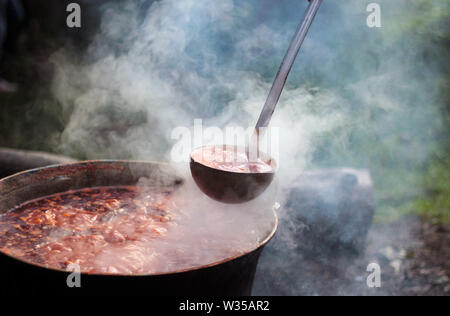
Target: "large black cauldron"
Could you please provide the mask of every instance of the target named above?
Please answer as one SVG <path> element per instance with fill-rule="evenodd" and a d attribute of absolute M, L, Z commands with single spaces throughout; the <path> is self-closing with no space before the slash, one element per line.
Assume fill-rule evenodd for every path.
<path fill-rule="evenodd" d="M 268 232 L 266 237 L 257 248 L 243 255 L 205 266 L 169 273 L 154 275 L 118 276 L 94 274 L 81 274 L 81 288 L 68 288 L 66 281 L 70 272 L 47 268 L 19 260 L 0 252 L 0 295 L 7 294 L 123 294 L 160 295 L 250 295 L 257 263 L 264 246 L 274 235 L 277 225 L 277 220 L 274 213 L 272 230 Z M 70 190 L 98 186 L 121 185 L 135 185 L 141 177 L 147 177 L 146 185 L 163 186 L 173 188 L 183 185 L 183 181 L 168 165 L 157 163 L 121 161 L 90 161 L 35 169 L 0 180 L 0 213 L 8 210 L 17 205 L 33 199 Z"/>

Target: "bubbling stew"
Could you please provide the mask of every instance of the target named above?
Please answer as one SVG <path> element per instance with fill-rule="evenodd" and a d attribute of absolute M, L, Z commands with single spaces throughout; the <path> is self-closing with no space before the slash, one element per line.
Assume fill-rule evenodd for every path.
<path fill-rule="evenodd" d="M 242 254 L 256 245 L 257 239 L 247 243 L 218 238 L 214 239 L 202 234 L 202 230 L 189 227 L 191 222 L 183 220 L 187 215 L 183 212 L 182 203 L 173 199 L 171 191 L 150 187 L 129 186 L 103 187 L 76 190 L 45 197 L 22 204 L 0 216 L 0 251 L 28 262 L 58 269 L 67 269 L 72 264 L 77 264 L 83 273 L 120 274 L 145 274 L 171 272 L 211 263 Z"/>

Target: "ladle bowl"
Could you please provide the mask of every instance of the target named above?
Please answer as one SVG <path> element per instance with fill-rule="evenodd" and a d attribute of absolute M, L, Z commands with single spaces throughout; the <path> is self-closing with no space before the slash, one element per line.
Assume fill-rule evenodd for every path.
<path fill-rule="evenodd" d="M 195 152 L 211 148 L 211 146 L 205 146 L 192 151 L 190 158 L 190 166 L 192 177 L 201 191 L 211 198 L 222 203 L 233 204 L 245 203 L 256 198 L 264 192 L 269 186 L 273 180 L 276 169 L 276 162 L 269 155 L 259 152 L 260 159 L 271 165 L 271 171 L 267 172 L 239 172 L 227 171 L 211 167 L 194 158 Z M 228 146 L 228 148 L 239 149 L 235 146 Z"/>

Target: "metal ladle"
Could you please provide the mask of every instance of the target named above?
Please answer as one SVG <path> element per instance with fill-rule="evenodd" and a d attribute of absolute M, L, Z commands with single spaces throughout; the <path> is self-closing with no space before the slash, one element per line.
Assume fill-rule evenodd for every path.
<path fill-rule="evenodd" d="M 226 171 L 210 167 L 195 159 L 193 153 L 199 150 L 211 150 L 211 146 L 197 149 L 191 154 L 190 166 L 192 175 L 194 180 L 200 189 L 208 196 L 218 201 L 226 203 L 241 203 L 249 201 L 260 195 L 269 186 L 273 179 L 275 171 L 275 161 L 266 155 L 259 153 L 259 141 L 266 127 L 268 126 L 281 94 L 293 64 L 319 8 L 323 0 L 309 0 L 309 5 L 302 20 L 299 25 L 282 62 L 266 101 L 258 120 L 250 142 L 246 149 L 248 155 L 250 149 L 256 147 L 258 156 L 263 157 L 267 163 L 273 166 L 271 172 L 255 173 L 251 173 Z"/>

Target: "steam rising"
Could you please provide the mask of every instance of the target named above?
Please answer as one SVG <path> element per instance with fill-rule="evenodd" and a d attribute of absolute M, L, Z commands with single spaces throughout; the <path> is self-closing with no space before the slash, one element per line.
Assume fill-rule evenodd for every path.
<path fill-rule="evenodd" d="M 70 121 L 62 137 L 63 151 L 93 158 L 130 157 L 138 159 L 161 159 L 163 154 L 168 159 L 168 153 L 175 140 L 170 139 L 171 131 L 178 126 L 192 126 L 195 118 L 202 117 L 206 124 L 220 127 L 231 126 L 253 126 L 270 88 L 272 74 L 266 78 L 251 69 L 244 69 L 247 63 L 251 66 L 268 58 L 275 64 L 282 54 L 290 35 L 286 36 L 286 30 L 296 25 L 270 27 L 259 21 L 247 23 L 254 8 L 231 1 L 214 2 L 208 1 L 161 1 L 153 4 L 141 22 L 139 5 L 130 3 L 105 6 L 101 32 L 92 45 L 86 60 L 76 65 L 70 64 L 65 51 L 60 52 L 53 57 L 59 68 L 54 83 L 55 92 L 62 104 L 72 113 Z M 300 87 L 289 89 L 285 92 L 272 126 L 283 126 L 284 133 L 280 138 L 289 137 L 289 148 L 282 148 L 281 159 L 292 160 L 280 163 L 299 166 L 298 171 L 303 168 L 312 149 L 310 142 L 313 134 L 330 130 L 341 122 L 340 97 L 328 91 L 319 92 Z M 320 110 L 322 104 L 328 108 L 320 115 L 309 113 L 304 108 L 313 103 Z M 236 34 L 232 34 L 236 28 L 240 29 Z"/>
<path fill-rule="evenodd" d="M 76 61 L 67 50 L 61 50 L 52 57 L 58 71 L 54 80 L 54 93 L 71 118 L 61 138 L 61 150 L 66 153 L 91 158 L 127 158 L 151 160 L 169 160 L 171 147 L 176 140 L 171 139 L 171 131 L 178 126 L 192 126 L 195 118 L 202 118 L 207 125 L 222 127 L 229 126 L 253 126 L 262 107 L 279 64 L 306 6 L 306 1 L 161 0 L 153 3 L 147 11 L 143 11 L 142 1 L 125 1 L 104 5 L 100 31 L 82 59 Z M 437 93 L 432 70 L 417 64 L 413 53 L 418 44 L 408 42 L 394 43 L 391 36 L 401 25 L 401 19 L 391 14 L 408 8 L 409 0 L 378 1 L 383 8 L 383 29 L 371 29 L 366 26 L 366 1 L 352 0 L 348 1 L 325 1 L 317 16 L 289 78 L 271 125 L 280 128 L 279 180 L 282 194 L 299 174 L 314 162 L 324 165 L 344 165 L 369 169 L 406 167 L 413 168 L 425 162 L 434 146 L 434 128 L 443 124 L 435 108 L 427 105 L 435 100 Z M 362 146 L 361 137 L 372 138 L 373 144 L 358 158 L 349 154 L 351 147 Z M 385 152 L 383 157 L 378 157 L 373 148 L 392 148 L 392 142 L 398 143 L 396 152 Z M 415 178 L 395 179 L 395 185 L 416 186 Z"/>
<path fill-rule="evenodd" d="M 272 207 L 267 207 L 273 200 L 273 194 L 267 193 L 255 200 L 238 206 L 234 205 L 219 204 L 205 196 L 198 190 L 192 180 L 188 180 L 175 194 L 174 199 L 176 204 L 182 206 L 179 212 L 175 217 L 175 225 L 163 239 L 163 241 L 155 243 L 149 247 L 151 252 L 165 255 L 164 259 L 170 259 L 170 254 L 175 254 L 174 263 L 162 262 L 167 266 L 172 265 L 172 270 L 188 267 L 195 267 L 216 262 L 249 252 L 257 248 L 259 244 L 269 237 L 275 226 L 275 219 Z M 185 262 L 180 263 L 178 256 L 182 258 Z"/>
<path fill-rule="evenodd" d="M 128 243 L 128 245 L 114 248 L 108 252 L 104 252 L 95 259 L 95 264 L 100 271 L 112 272 L 110 266 L 121 273 L 129 273 L 127 269 L 133 268 L 142 273 L 164 273 L 184 270 L 212 264 L 245 254 L 257 248 L 259 244 L 269 237 L 275 226 L 275 220 L 273 209 L 267 207 L 269 198 L 273 198 L 273 194 L 266 194 L 252 202 L 238 206 L 234 205 L 218 204 L 200 193 L 193 182 L 187 177 L 186 183 L 173 193 L 170 205 L 174 205 L 174 210 L 170 209 L 168 213 L 173 214 L 173 220 L 165 225 L 163 235 L 153 239 L 139 238 Z M 150 190 L 146 191 L 145 187 L 149 179 L 141 178 L 138 184 L 143 186 L 142 199 L 146 195 L 152 196 L 154 192 Z M 125 229 L 118 218 L 119 230 Z M 129 233 L 133 234 L 133 228 Z"/>

